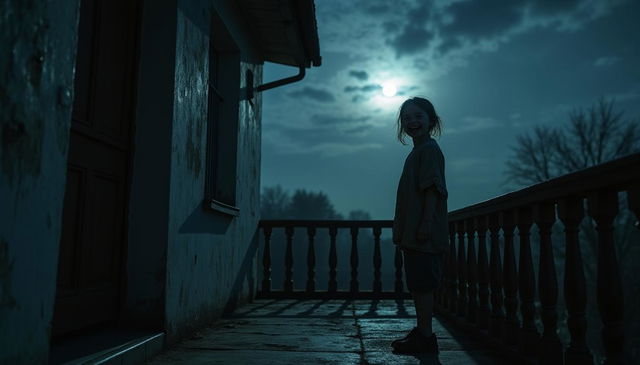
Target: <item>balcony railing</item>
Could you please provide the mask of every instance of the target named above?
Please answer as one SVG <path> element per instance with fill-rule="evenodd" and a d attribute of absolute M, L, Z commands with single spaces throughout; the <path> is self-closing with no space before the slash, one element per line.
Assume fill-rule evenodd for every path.
<path fill-rule="evenodd" d="M 623 287 L 614 242 L 614 220 L 618 214 L 620 193 L 626 195 L 627 206 L 637 219 L 640 214 L 640 153 L 560 177 L 449 213 L 450 250 L 446 255 L 446 265 L 443 283 L 436 293 L 436 310 L 510 351 L 516 351 L 525 358 L 536 358 L 543 363 L 587 364 L 593 362 L 593 350 L 586 344 L 587 327 L 599 325 L 587 322 L 585 311 L 587 304 L 587 289 L 580 246 L 580 226 L 586 215 L 594 220 L 597 232 L 597 264 L 596 293 L 604 354 L 610 363 L 622 361 L 624 350 L 624 319 Z M 392 221 L 361 221 L 263 220 L 260 224 L 264 235 L 262 282 L 258 297 L 268 298 L 408 298 L 403 285 L 402 255 L 396 246 L 394 261 L 394 290 L 383 292 L 381 282 L 381 231 L 392 227 Z M 305 290 L 295 291 L 293 283 L 293 236 L 295 228 L 307 230 L 307 270 Z M 314 240 L 318 229 L 329 229 L 329 269 L 327 290 L 319 291 L 315 289 L 316 251 Z M 372 291 L 360 290 L 358 270 L 360 262 L 358 243 L 359 232 L 372 230 L 374 241 L 373 255 L 365 259 L 373 265 Z M 273 290 L 271 279 L 271 235 L 275 229 L 284 229 L 286 242 L 284 256 L 284 281 L 282 290 Z M 336 272 L 338 257 L 336 249 L 336 237 L 339 230 L 348 230 L 351 238 L 349 290 L 339 291 Z M 569 338 L 564 344 L 558 335 L 558 280 L 554 248 L 563 248 L 564 262 L 559 267 L 564 270 L 564 290 Z M 552 242 L 552 227 L 558 219 L 564 226 L 564 245 Z M 539 259 L 536 264 L 533 259 L 530 234 L 533 224 L 537 225 Z M 538 334 L 537 317 L 542 321 L 542 332 Z M 518 248 L 514 243 L 516 228 L 518 232 Z"/>
<path fill-rule="evenodd" d="M 368 221 L 342 220 L 261 220 L 260 226 L 264 235 L 263 255 L 262 259 L 263 267 L 261 289 L 258 294 L 258 298 L 323 298 L 330 299 L 339 298 L 370 299 L 409 298 L 409 293 L 404 290 L 402 261 L 402 255 L 400 249 L 396 247 L 394 255 L 394 271 L 395 279 L 393 291 L 384 291 L 382 287 L 381 270 L 382 263 L 381 236 L 383 229 L 391 229 L 393 222 L 389 220 L 372 220 Z M 293 246 L 294 231 L 298 227 L 306 230 L 307 242 L 306 260 L 307 264 L 307 270 L 305 291 L 294 291 L 293 270 L 294 263 Z M 274 229 L 284 229 L 286 243 L 284 257 L 284 277 L 283 290 L 272 290 L 271 267 L 272 261 L 271 238 Z M 316 255 L 315 238 L 318 230 L 328 229 L 329 238 L 328 277 L 327 290 L 316 290 Z M 363 230 L 370 230 L 373 235 L 374 247 L 372 257 L 363 258 L 367 264 L 371 263 L 374 269 L 373 274 L 372 290 L 361 290 L 358 271 L 360 263 L 359 236 Z M 338 265 L 337 242 L 338 232 L 346 229 L 350 235 L 351 250 L 348 258 L 350 270 L 349 290 L 338 290 L 337 269 Z"/>

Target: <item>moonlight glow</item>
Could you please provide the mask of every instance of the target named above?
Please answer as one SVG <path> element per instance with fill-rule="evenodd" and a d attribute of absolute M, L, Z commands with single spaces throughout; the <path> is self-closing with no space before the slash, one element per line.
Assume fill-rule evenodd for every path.
<path fill-rule="evenodd" d="M 397 88 L 394 82 L 390 81 L 388 81 L 382 84 L 382 91 L 383 95 L 387 97 L 391 97 L 395 96 L 397 92 Z"/>

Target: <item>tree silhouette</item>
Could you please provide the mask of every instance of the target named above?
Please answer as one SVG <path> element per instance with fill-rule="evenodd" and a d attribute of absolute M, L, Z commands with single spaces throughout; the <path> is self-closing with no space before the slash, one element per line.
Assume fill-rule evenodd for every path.
<path fill-rule="evenodd" d="M 279 185 L 264 188 L 261 197 L 261 219 L 283 219 L 288 218 L 290 201 L 291 200 L 289 194 Z"/>
<path fill-rule="evenodd" d="M 327 194 L 321 191 L 317 192 L 308 191 L 304 189 L 297 189 L 292 196 L 279 185 L 269 187 L 265 187 L 261 196 L 261 219 L 320 219 L 324 220 L 339 219 L 343 219 L 342 215 L 337 213 Z"/>
<path fill-rule="evenodd" d="M 313 192 L 302 189 L 297 189 L 292 196 L 290 205 L 288 210 L 289 216 L 295 219 L 320 219 L 324 220 L 337 219 L 344 219 L 341 215 L 336 212 L 327 195 L 322 192 Z"/>
<path fill-rule="evenodd" d="M 507 162 L 507 181 L 523 186 L 534 184 L 565 174 L 599 164 L 640 151 L 640 126 L 637 120 L 624 120 L 622 111 L 614 111 L 614 101 L 603 98 L 589 108 L 585 109 L 577 108 L 570 112 L 568 124 L 553 127 L 543 126 L 535 126 L 533 133 L 526 133 L 516 137 L 517 144 L 511 148 L 514 154 Z"/>
<path fill-rule="evenodd" d="M 371 216 L 368 212 L 361 210 L 354 210 L 349 212 L 348 219 L 351 220 L 371 220 Z"/>

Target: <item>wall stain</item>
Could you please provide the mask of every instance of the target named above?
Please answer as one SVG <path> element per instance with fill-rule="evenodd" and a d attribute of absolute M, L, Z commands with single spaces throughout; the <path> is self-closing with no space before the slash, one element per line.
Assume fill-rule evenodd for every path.
<path fill-rule="evenodd" d="M 21 177 L 25 175 L 31 175 L 35 176 L 40 174 L 42 157 L 42 147 L 44 136 L 44 120 L 39 117 L 31 119 L 27 119 L 24 112 L 20 110 L 18 115 L 23 117 L 19 119 L 9 120 L 2 120 L 2 154 L 1 158 L 3 175 L 7 176 L 10 183 L 14 182 L 16 176 Z"/>
<path fill-rule="evenodd" d="M 193 121 L 190 120 L 188 123 L 188 127 L 187 134 L 185 150 L 186 150 L 186 155 L 187 165 L 189 169 L 195 173 L 196 177 L 199 177 L 201 168 L 201 154 L 199 144 L 197 146 L 193 141 Z"/>

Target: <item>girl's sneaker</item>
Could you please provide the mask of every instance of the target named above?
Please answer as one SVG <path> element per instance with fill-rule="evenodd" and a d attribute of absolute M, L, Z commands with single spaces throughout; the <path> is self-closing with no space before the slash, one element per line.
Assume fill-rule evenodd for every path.
<path fill-rule="evenodd" d="M 416 327 L 414 327 L 409 333 L 402 338 L 401 339 L 397 339 L 391 342 L 391 346 L 394 347 L 399 342 L 407 340 L 408 338 L 416 335 L 419 331 L 420 330 Z"/>
<path fill-rule="evenodd" d="M 393 345 L 394 349 L 394 353 L 406 354 L 423 353 L 438 353 L 439 350 L 436 336 L 433 332 L 431 336 L 427 337 L 423 335 L 416 328 L 409 333 L 409 334 L 405 339 L 394 341 Z"/>

